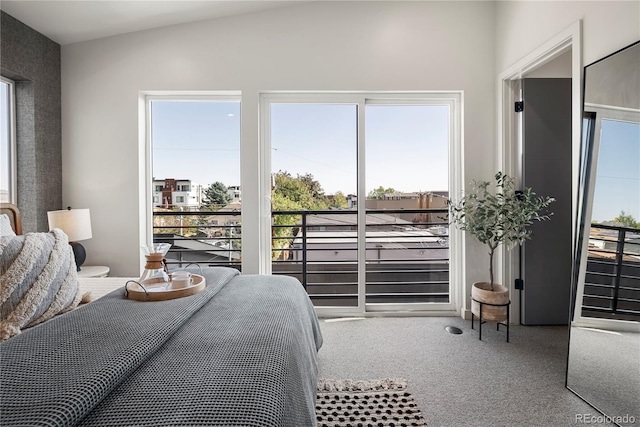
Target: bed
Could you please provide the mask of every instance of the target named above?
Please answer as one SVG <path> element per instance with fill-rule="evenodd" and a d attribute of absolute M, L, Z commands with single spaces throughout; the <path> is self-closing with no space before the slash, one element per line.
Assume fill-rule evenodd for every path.
<path fill-rule="evenodd" d="M 6 219 L 13 232 L 19 235 L 22 234 L 22 224 L 20 212 L 16 205 L 8 203 L 0 203 L 0 219 Z"/>
<path fill-rule="evenodd" d="M 125 298 L 123 288 L 116 289 L 103 297 L 28 329 L 0 344 L 0 426 L 198 426 L 284 426 L 299 427 L 316 425 L 315 407 L 317 372 L 317 352 L 322 344 L 322 338 L 314 308 L 300 283 L 289 276 L 243 275 L 231 268 L 217 267 L 201 270 L 208 283 L 204 291 L 192 296 L 165 301 L 141 302 Z"/>

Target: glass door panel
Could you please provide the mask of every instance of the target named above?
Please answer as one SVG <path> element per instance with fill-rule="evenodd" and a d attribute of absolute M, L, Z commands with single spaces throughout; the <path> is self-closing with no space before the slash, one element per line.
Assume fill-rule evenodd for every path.
<path fill-rule="evenodd" d="M 295 276 L 303 283 L 314 305 L 326 307 L 358 307 L 357 196 L 357 105 L 348 104 L 273 103 L 270 107 L 270 120 L 272 208 L 272 273 Z"/>
<path fill-rule="evenodd" d="M 367 104 L 366 109 L 365 135 L 366 141 L 366 274 L 366 303 L 368 309 L 374 305 L 386 306 L 403 304 L 403 309 L 424 309 L 424 303 L 450 303 L 448 227 L 446 202 L 449 195 L 449 105 L 391 104 Z"/>

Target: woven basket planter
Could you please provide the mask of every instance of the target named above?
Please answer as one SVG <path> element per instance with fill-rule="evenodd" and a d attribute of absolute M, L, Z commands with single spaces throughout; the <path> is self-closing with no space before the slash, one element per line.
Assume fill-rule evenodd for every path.
<path fill-rule="evenodd" d="M 492 291 L 490 283 L 486 282 L 475 282 L 472 287 L 472 291 L 471 295 L 473 299 L 485 303 L 482 308 L 482 320 L 488 320 L 502 322 L 507 321 L 507 314 L 508 306 L 493 306 L 488 304 L 509 304 L 509 291 L 505 286 L 494 283 Z M 472 312 L 475 316 L 480 317 L 480 305 L 477 301 L 472 301 Z"/>

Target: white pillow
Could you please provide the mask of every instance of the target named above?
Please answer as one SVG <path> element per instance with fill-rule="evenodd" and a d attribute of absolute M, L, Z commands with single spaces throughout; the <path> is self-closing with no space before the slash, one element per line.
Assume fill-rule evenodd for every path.
<path fill-rule="evenodd" d="M 75 309 L 83 297 L 78 285 L 77 272 L 73 252 L 66 235 L 59 228 L 49 232 L 28 233 L 24 235 L 11 237 L 7 236 L 0 237 L 0 269 L 1 273 L 0 277 L 2 300 L 0 304 L 0 342 L 17 334 L 24 329 L 46 321 L 54 316 Z"/>
<path fill-rule="evenodd" d="M 16 236 L 15 232 L 14 231 L 11 226 L 10 218 L 5 214 L 0 214 L 0 236 Z"/>

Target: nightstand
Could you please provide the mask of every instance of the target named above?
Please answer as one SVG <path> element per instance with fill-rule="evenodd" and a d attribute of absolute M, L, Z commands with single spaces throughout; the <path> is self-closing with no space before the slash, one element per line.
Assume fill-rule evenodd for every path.
<path fill-rule="evenodd" d="M 108 266 L 81 266 L 81 270 L 77 272 L 78 277 L 87 277 L 94 278 L 107 277 L 109 273 L 110 269 Z"/>

